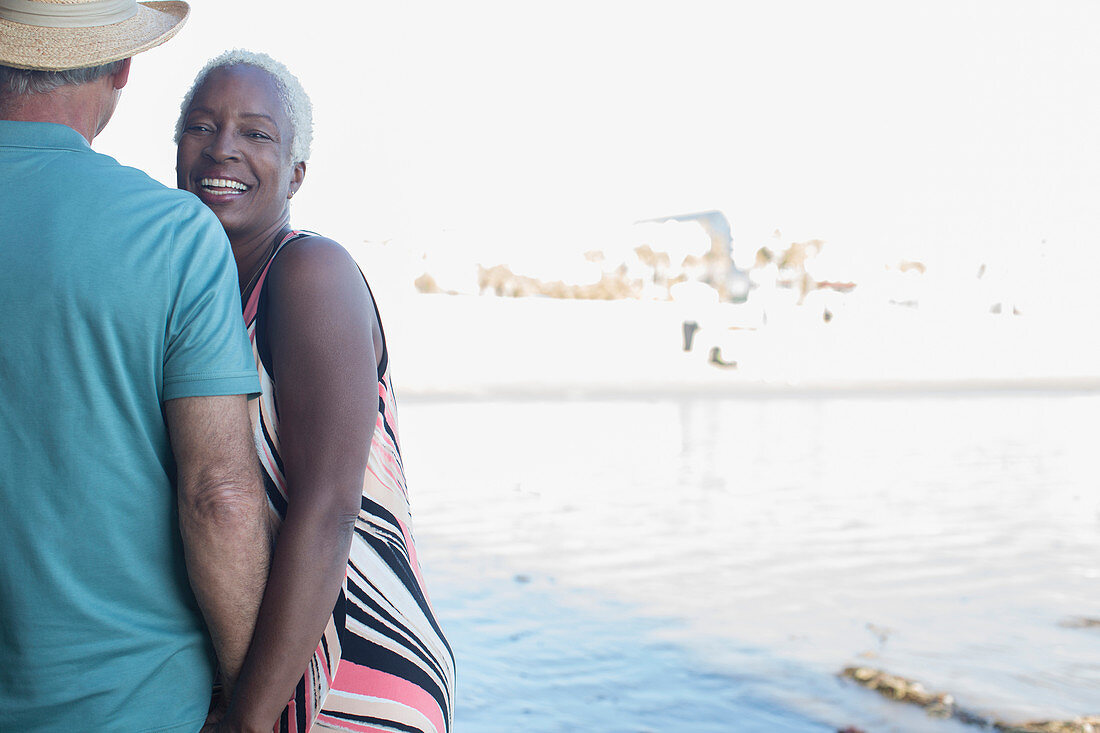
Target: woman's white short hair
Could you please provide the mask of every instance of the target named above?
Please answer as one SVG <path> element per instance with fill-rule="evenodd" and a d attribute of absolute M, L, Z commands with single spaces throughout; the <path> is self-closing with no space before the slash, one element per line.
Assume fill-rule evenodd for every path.
<path fill-rule="evenodd" d="M 192 103 L 194 95 L 214 70 L 237 65 L 249 65 L 267 72 L 273 79 L 290 121 L 292 135 L 290 151 L 292 162 L 305 162 L 309 158 L 312 140 L 312 104 L 300 82 L 285 65 L 264 53 L 233 48 L 213 58 L 199 71 L 191 87 L 182 100 L 180 116 L 177 122 L 174 139 L 177 146 L 182 136 L 186 115 Z"/>

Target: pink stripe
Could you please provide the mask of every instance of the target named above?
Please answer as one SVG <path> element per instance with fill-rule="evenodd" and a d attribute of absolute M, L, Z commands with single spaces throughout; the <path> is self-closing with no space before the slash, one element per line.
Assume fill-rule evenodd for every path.
<path fill-rule="evenodd" d="M 255 318 L 258 306 L 258 302 L 263 283 L 269 270 L 274 258 L 274 253 L 266 264 L 263 270 L 254 286 L 244 310 L 243 316 L 246 324 L 251 324 Z M 275 253 L 288 241 L 300 232 L 295 230 L 289 233 L 276 247 Z"/>
<path fill-rule="evenodd" d="M 286 716 L 289 722 L 289 733 L 299 733 L 296 724 L 296 705 L 293 699 L 288 704 L 286 710 Z M 274 728 L 274 733 L 279 733 L 280 729 L 280 725 L 278 721 Z"/>
<path fill-rule="evenodd" d="M 312 726 L 312 717 L 311 713 L 317 712 L 314 694 L 314 688 L 312 684 L 312 680 L 307 679 L 304 692 L 305 700 L 304 707 L 307 729 Z M 307 669 L 307 678 L 310 672 Z"/>
<path fill-rule="evenodd" d="M 324 651 L 324 644 L 319 644 L 316 653 L 317 657 L 326 682 L 331 690 L 332 676 L 330 669 L 330 661 Z"/>
<path fill-rule="evenodd" d="M 376 454 L 376 462 L 385 472 L 392 481 L 386 485 L 394 485 L 399 483 L 400 464 L 393 455 L 387 452 L 383 446 L 379 446 L 379 450 Z"/>
<path fill-rule="evenodd" d="M 388 454 L 395 451 L 390 447 L 395 445 L 391 437 L 390 432 L 386 430 L 386 421 L 388 416 L 392 421 L 392 415 L 395 411 L 391 405 L 387 404 L 386 410 L 388 414 L 378 413 L 375 427 L 373 440 L 378 442 L 379 447 L 385 448 Z M 384 396 L 383 384 L 379 381 L 379 390 L 380 396 Z M 396 429 L 394 425 L 394 433 L 396 433 Z"/>
<path fill-rule="evenodd" d="M 343 660 L 337 670 L 333 685 L 333 689 L 377 697 L 397 702 L 419 711 L 433 723 L 437 731 L 445 731 L 442 712 L 436 700 L 424 689 L 400 677 Z"/>
<path fill-rule="evenodd" d="M 287 492 L 285 479 L 279 472 L 271 449 L 266 440 L 262 441 L 264 452 L 262 464 L 263 463 L 266 471 L 276 485 L 283 497 L 287 498 Z"/>
<path fill-rule="evenodd" d="M 387 466 L 381 465 L 384 475 L 390 479 L 390 481 L 386 481 L 384 477 L 379 475 L 375 470 L 375 467 L 368 465 L 368 473 L 374 477 L 376 483 L 387 490 L 391 490 L 394 485 L 395 485 L 396 479 L 392 471 L 385 470 Z M 380 498 L 371 496 L 371 498 Z"/>
<path fill-rule="evenodd" d="M 266 274 L 267 266 L 261 275 L 251 293 L 243 313 L 245 324 L 252 325 L 255 319 L 258 306 L 258 302 L 261 286 Z"/>
<path fill-rule="evenodd" d="M 378 449 L 372 452 L 377 458 L 377 462 L 388 468 L 390 473 L 400 473 L 400 461 L 396 446 L 389 438 L 383 427 L 379 426 L 375 431 L 376 435 L 381 435 L 382 437 L 376 441 L 374 447 Z M 395 481 L 398 476 L 394 476 Z"/>
<path fill-rule="evenodd" d="M 399 524 L 408 550 L 410 565 L 419 583 L 420 589 L 426 600 L 433 616 L 436 615 L 434 608 L 428 595 L 426 583 L 423 577 L 416 551 L 415 544 L 407 527 L 399 521 Z"/>
<path fill-rule="evenodd" d="M 261 406 L 259 413 L 260 424 L 254 432 L 255 436 L 255 442 L 262 447 L 262 453 L 259 457 L 266 472 L 275 484 L 283 497 L 287 499 L 287 488 L 285 478 L 279 470 L 275 456 L 276 452 L 270 441 L 264 434 L 263 428 L 266 426 L 269 435 L 277 435 L 277 426 L 268 425 L 266 419 L 267 415 Z M 262 366 L 257 358 L 258 368 L 262 370 Z"/>

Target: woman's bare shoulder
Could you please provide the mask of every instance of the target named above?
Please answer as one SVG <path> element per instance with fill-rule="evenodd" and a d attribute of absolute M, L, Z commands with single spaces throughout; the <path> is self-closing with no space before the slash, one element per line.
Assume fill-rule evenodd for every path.
<path fill-rule="evenodd" d="M 275 259 L 268 274 L 268 312 L 284 325 L 298 324 L 308 329 L 319 318 L 331 318 L 334 309 L 351 308 L 365 310 L 370 318 L 374 317 L 370 297 L 357 263 L 348 251 L 337 242 L 326 237 L 311 235 L 297 239 L 287 244 Z"/>
<path fill-rule="evenodd" d="M 285 245 L 272 264 L 269 276 L 278 279 L 289 276 L 295 279 L 302 277 L 312 279 L 316 277 L 347 275 L 349 271 L 357 273 L 358 268 L 353 257 L 341 244 L 327 237 L 312 234 L 298 238 Z"/>

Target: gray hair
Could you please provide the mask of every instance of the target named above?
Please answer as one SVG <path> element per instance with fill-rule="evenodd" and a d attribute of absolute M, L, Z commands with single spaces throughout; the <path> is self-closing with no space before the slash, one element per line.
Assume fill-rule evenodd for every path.
<path fill-rule="evenodd" d="M 77 85 L 92 82 L 104 77 L 118 72 L 122 67 L 124 61 L 120 60 L 97 66 L 55 71 L 21 69 L 0 65 L 0 94 L 6 93 L 18 96 L 49 93 L 64 85 Z"/>
<path fill-rule="evenodd" d="M 312 125 L 312 103 L 297 77 L 292 74 L 287 67 L 267 54 L 240 49 L 232 49 L 210 60 L 200 71 L 182 101 L 174 139 L 177 146 L 182 137 L 187 113 L 193 101 L 194 95 L 214 70 L 239 65 L 249 65 L 267 72 L 273 79 L 291 125 L 291 162 L 305 162 L 309 158 L 313 134 Z"/>

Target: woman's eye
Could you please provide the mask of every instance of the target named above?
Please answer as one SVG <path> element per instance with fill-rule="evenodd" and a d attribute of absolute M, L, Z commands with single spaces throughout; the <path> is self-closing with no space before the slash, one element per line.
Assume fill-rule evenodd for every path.
<path fill-rule="evenodd" d="M 188 125 L 184 131 L 191 132 L 203 133 L 211 131 L 209 127 L 203 124 L 194 124 Z"/>
<path fill-rule="evenodd" d="M 264 133 L 256 131 L 247 133 L 247 136 L 253 139 L 264 140 L 271 140 L 272 138 L 268 135 Z"/>

